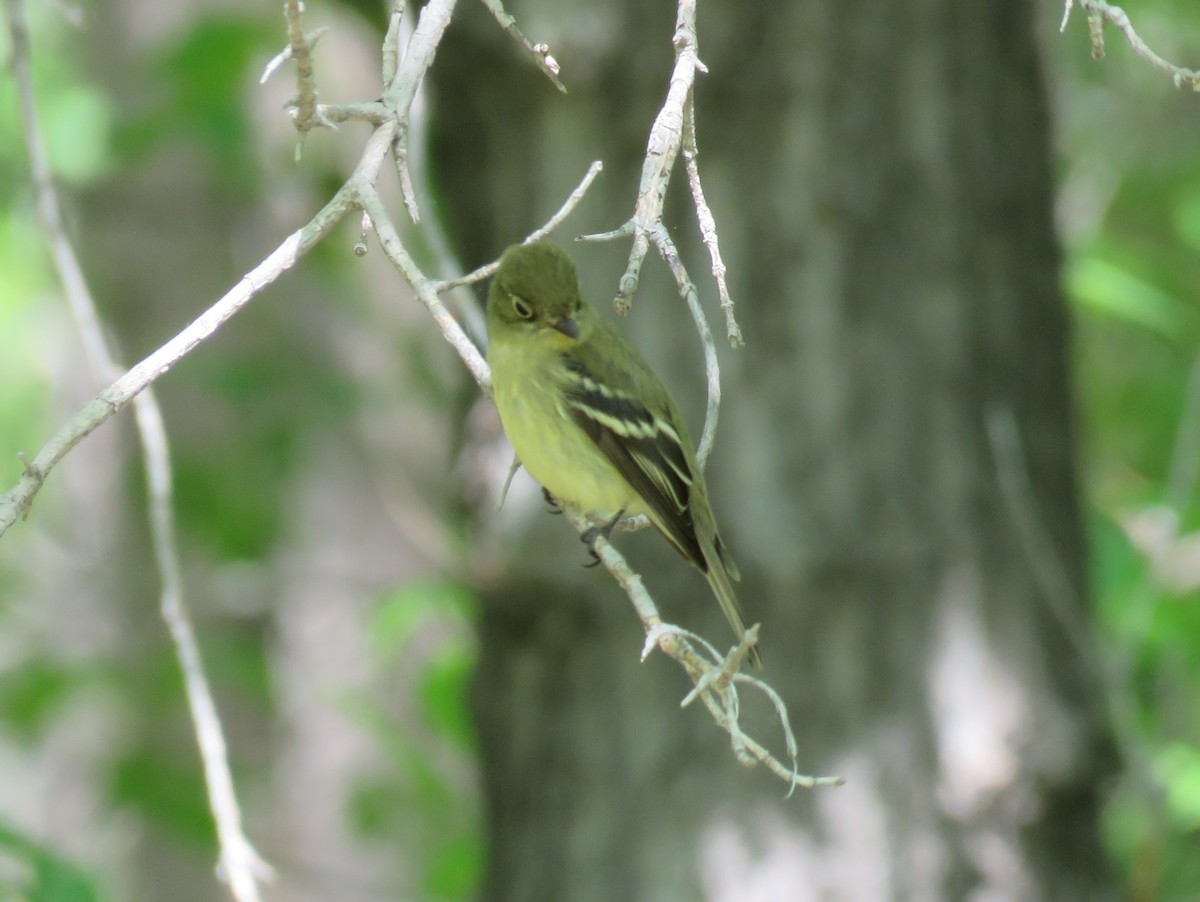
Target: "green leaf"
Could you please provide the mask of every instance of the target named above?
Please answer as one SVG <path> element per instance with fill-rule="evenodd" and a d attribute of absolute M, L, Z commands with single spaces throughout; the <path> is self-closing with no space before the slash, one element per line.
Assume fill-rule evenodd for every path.
<path fill-rule="evenodd" d="M 449 645 L 430 662 L 423 675 L 421 695 L 426 722 L 433 730 L 468 750 L 474 750 L 474 737 L 467 704 L 468 682 L 476 661 L 473 648 Z"/>
<path fill-rule="evenodd" d="M 43 104 L 42 124 L 52 171 L 57 178 L 77 184 L 87 182 L 103 174 L 111 161 L 110 152 L 110 136 L 113 118 L 111 104 L 106 96 L 92 87 L 80 85 L 71 87 L 53 95 L 51 102 Z"/>
<path fill-rule="evenodd" d="M 1176 234 L 1180 240 L 1194 250 L 1200 251 L 1200 184 L 1193 184 L 1190 188 L 1181 192 L 1172 210 L 1172 223 Z"/>
<path fill-rule="evenodd" d="M 424 884 L 427 897 L 435 899 L 464 899 L 473 897 L 480 883 L 482 873 L 484 849 L 478 837 L 472 835 L 459 837 L 446 842 L 429 858 L 424 875 Z"/>
<path fill-rule="evenodd" d="M 100 902 L 102 897 L 93 879 L 66 859 L 0 822 L 0 871 L 7 873 L 13 869 L 2 866 L 6 859 L 15 860 L 30 876 L 24 880 L 19 878 L 11 883 L 5 883 L 0 877 L 0 893 L 12 888 L 23 902 Z"/>
<path fill-rule="evenodd" d="M 1180 743 L 1172 743 L 1161 750 L 1155 759 L 1155 769 L 1165 788 L 1168 808 L 1181 827 L 1188 830 L 1200 829 L 1200 749 Z"/>
<path fill-rule="evenodd" d="M 445 616 L 449 613 L 463 615 L 471 609 L 476 600 L 475 594 L 463 584 L 448 582 L 434 583 L 415 583 L 399 588 L 382 600 L 373 612 L 368 629 L 376 652 L 386 658 L 400 652 L 422 626 L 434 619 Z"/>
<path fill-rule="evenodd" d="M 216 851 L 215 830 L 205 794 L 203 776 L 198 762 L 193 755 L 183 756 L 137 750 L 125 756 L 114 767 L 111 779 L 111 792 L 115 802 L 133 807 L 152 827 L 163 828 L 184 841 L 208 851 Z"/>
<path fill-rule="evenodd" d="M 1073 299 L 1088 312 L 1110 317 L 1145 328 L 1165 338 L 1178 340 L 1195 330 L 1197 316 L 1184 303 L 1128 270 L 1096 256 L 1084 256 L 1073 262 L 1068 269 L 1067 283 Z"/>
<path fill-rule="evenodd" d="M 1137 587 L 1146 579 L 1146 562 L 1129 541 L 1128 535 L 1117 521 L 1101 510 L 1092 510 L 1088 523 L 1089 538 L 1093 552 L 1090 556 L 1094 597 L 1101 623 L 1113 634 L 1125 638 L 1130 617 L 1129 605 Z"/>
<path fill-rule="evenodd" d="M 37 735 L 43 726 L 79 684 L 79 676 L 49 661 L 32 661 L 0 676 L 0 718 L 6 726 L 28 737 Z"/>

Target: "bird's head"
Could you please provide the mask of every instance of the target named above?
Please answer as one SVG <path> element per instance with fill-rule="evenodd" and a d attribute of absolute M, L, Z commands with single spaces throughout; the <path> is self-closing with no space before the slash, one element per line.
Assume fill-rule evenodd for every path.
<path fill-rule="evenodd" d="M 543 339 L 566 346 L 580 340 L 589 326 L 591 309 L 582 296 L 573 262 L 564 250 L 552 242 L 541 241 L 525 245 L 515 245 L 507 249 L 501 258 L 500 265 L 489 289 L 488 306 L 489 333 L 497 327 L 547 336 Z"/>

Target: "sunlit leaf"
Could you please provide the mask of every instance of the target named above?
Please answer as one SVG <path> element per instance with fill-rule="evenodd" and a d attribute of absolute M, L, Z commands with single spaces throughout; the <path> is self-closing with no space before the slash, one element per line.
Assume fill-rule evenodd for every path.
<path fill-rule="evenodd" d="M 50 661 L 34 661 L 0 674 L 0 720 L 6 727 L 28 736 L 35 735 L 49 718 L 53 716 L 79 682 L 78 676 Z"/>
<path fill-rule="evenodd" d="M 1179 300 L 1128 270 L 1095 256 L 1083 256 L 1069 266 L 1067 280 L 1071 297 L 1088 312 L 1111 317 L 1148 329 L 1165 338 L 1178 340 L 1194 330 L 1196 323 L 1196 314 Z"/>
<path fill-rule="evenodd" d="M 469 611 L 475 597 L 471 590 L 458 583 L 444 582 L 440 583 L 414 583 L 398 588 L 379 603 L 372 614 L 369 632 L 376 650 L 381 655 L 391 655 L 401 650 L 412 638 L 420 627 L 437 617 L 460 616 Z"/>
<path fill-rule="evenodd" d="M 472 898 L 481 878 L 483 867 L 484 850 L 478 836 L 466 836 L 445 843 L 428 861 L 424 880 L 426 896 L 432 899 L 461 899 Z"/>
<path fill-rule="evenodd" d="M 1172 743 L 1160 751 L 1155 762 L 1155 768 L 1165 788 L 1168 806 L 1174 816 L 1185 829 L 1194 830 L 1200 827 L 1200 748 L 1180 743 Z"/>
<path fill-rule="evenodd" d="M 54 95 L 52 101 L 42 105 L 42 121 L 48 156 L 55 176 L 63 181 L 79 183 L 85 182 L 102 174 L 110 162 L 109 143 L 112 120 L 111 104 L 106 96 L 91 86 L 77 86 Z"/>
<path fill-rule="evenodd" d="M 1176 234 L 1180 240 L 1196 251 L 1200 251 L 1200 185 L 1192 185 L 1189 190 L 1181 191 L 1173 209 L 1172 222 Z"/>
<path fill-rule="evenodd" d="M 103 898 L 94 880 L 83 871 L 58 854 L 0 822 L 0 899 L 24 902 L 99 902 Z M 24 876 L 8 879 L 14 870 L 24 871 Z"/>
<path fill-rule="evenodd" d="M 474 739 L 467 703 L 468 681 L 475 665 L 475 655 L 473 650 L 460 646 L 450 646 L 432 659 L 423 676 L 421 692 L 426 722 L 440 734 L 454 741 L 464 748 L 472 748 Z"/>

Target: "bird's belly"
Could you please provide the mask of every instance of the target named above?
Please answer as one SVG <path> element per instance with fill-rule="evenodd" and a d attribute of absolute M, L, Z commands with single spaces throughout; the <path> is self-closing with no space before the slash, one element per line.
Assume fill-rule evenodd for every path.
<path fill-rule="evenodd" d="M 521 463 L 532 477 L 560 501 L 586 512 L 610 515 L 623 508 L 637 514 L 631 507 L 637 495 L 598 448 L 574 422 L 563 402 L 540 385 L 525 385 L 519 393 L 497 391 L 495 398 L 504 428 Z"/>

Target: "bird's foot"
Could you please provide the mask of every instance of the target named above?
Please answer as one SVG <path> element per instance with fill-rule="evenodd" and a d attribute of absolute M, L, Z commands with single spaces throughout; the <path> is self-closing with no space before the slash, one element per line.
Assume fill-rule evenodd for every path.
<path fill-rule="evenodd" d="M 595 543 L 598 538 L 609 539 L 613 531 L 624 515 L 625 509 L 621 508 L 612 519 L 602 524 L 594 525 L 582 533 L 581 539 L 588 548 L 592 561 L 582 566 L 589 568 L 593 567 L 600 563 L 600 558 L 595 549 Z"/>

